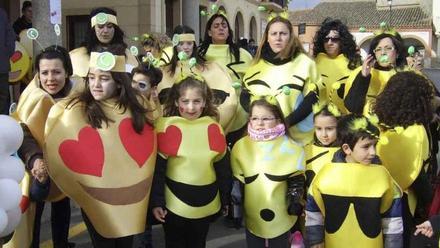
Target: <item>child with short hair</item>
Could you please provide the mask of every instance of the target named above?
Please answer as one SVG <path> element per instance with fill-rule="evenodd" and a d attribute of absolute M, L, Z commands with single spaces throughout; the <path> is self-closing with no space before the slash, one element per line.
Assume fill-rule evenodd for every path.
<path fill-rule="evenodd" d="M 402 247 L 402 236 L 403 230 L 401 214 L 400 190 L 384 166 L 379 166 L 380 160 L 376 154 L 376 144 L 379 138 L 379 130 L 365 117 L 351 114 L 341 118 L 338 124 L 337 131 L 338 139 L 341 149 L 335 153 L 332 163 L 325 165 L 315 177 L 310 187 L 306 207 L 306 230 L 308 244 L 312 247 L 353 247 L 369 247 L 373 248 L 384 247 Z"/>

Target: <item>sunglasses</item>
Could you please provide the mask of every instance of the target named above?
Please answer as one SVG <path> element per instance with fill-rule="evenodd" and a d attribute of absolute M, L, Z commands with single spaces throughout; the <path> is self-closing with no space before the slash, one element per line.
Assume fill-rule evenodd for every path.
<path fill-rule="evenodd" d="M 333 42 L 339 42 L 340 40 L 340 38 L 338 37 L 325 37 L 324 40 L 325 44 L 326 43 L 330 41 Z"/>

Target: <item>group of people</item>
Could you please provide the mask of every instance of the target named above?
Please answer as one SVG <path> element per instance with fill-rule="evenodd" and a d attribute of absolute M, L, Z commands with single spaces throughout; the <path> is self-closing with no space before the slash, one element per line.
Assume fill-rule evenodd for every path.
<path fill-rule="evenodd" d="M 68 241 L 71 198 L 79 205 L 94 247 L 132 247 L 135 240 L 151 248 L 151 224 L 163 224 L 166 247 L 205 247 L 210 223 L 220 216 L 228 214 L 234 204 L 243 207 L 247 247 L 289 247 L 293 231 L 302 232 L 306 247 L 409 247 L 416 234 L 433 235 L 432 225 L 427 222 L 416 227 L 416 221 L 428 216 L 419 214 L 429 207 L 433 197 L 433 189 L 429 180 L 436 172 L 436 111 L 440 104 L 434 85 L 420 72 L 407 65 L 407 56 L 400 34 L 385 29 L 372 40 L 368 58 L 362 60 L 352 35 L 340 20 L 326 19 L 316 34 L 312 57 L 307 54 L 293 31 L 293 25 L 282 15 L 272 16 L 268 22 L 254 57 L 235 43 L 228 19 L 221 12 L 210 15 L 202 43 L 197 45 L 194 30 L 184 24 L 175 27 L 171 41 L 146 33 L 141 39 L 145 54 L 139 58 L 129 52 L 114 9 L 102 7 L 91 10 L 88 37 L 83 46 L 69 52 L 63 47 L 54 45 L 42 50 L 35 60 L 35 76 L 23 92 L 13 115 L 20 123 L 24 132 L 24 141 L 18 153 L 25 164 L 30 181 L 24 193 L 35 206 L 28 208 L 31 227 L 16 230 L 8 244 L 17 247 L 39 247 L 40 220 L 45 201 L 52 201 L 52 238 L 54 247 L 73 247 Z M 24 230 L 31 230 L 26 240 L 16 238 Z"/>

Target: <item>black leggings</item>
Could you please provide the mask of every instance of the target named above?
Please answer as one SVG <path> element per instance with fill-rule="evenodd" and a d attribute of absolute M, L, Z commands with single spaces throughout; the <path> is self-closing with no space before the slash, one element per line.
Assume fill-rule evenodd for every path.
<path fill-rule="evenodd" d="M 289 243 L 289 239 L 290 231 L 287 232 L 279 236 L 270 239 L 266 239 L 256 236 L 246 229 L 246 239 L 247 247 L 250 248 L 267 248 L 265 247 L 274 248 L 286 248 L 290 247 Z"/>
<path fill-rule="evenodd" d="M 123 237 L 115 238 L 106 238 L 99 234 L 93 226 L 93 225 L 88 218 L 85 212 L 81 209 L 82 216 L 88 231 L 90 235 L 93 247 L 98 248 L 131 248 L 133 244 L 133 235 Z M 111 216 L 108 217 L 111 218 Z"/>
<path fill-rule="evenodd" d="M 190 219 L 179 216 L 175 214 L 168 210 L 163 226 L 165 234 L 166 248 L 204 248 L 206 245 L 206 240 L 209 227 L 212 217 L 210 216 L 204 218 L 196 219 Z"/>

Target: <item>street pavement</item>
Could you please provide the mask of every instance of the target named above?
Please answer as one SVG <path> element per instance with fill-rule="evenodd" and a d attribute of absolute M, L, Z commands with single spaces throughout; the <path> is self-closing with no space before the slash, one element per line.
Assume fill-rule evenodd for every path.
<path fill-rule="evenodd" d="M 225 226 L 223 218 L 219 218 L 217 221 L 211 224 L 207 240 L 207 248 L 237 248 L 246 247 L 245 242 L 245 235 L 244 228 L 239 229 L 231 228 Z M 69 241 L 76 243 L 75 248 L 88 248 L 92 247 L 89 235 L 83 222 L 79 207 L 71 200 L 71 205 L 72 211 L 70 229 L 70 237 Z M 48 248 L 52 247 L 51 238 L 50 215 L 50 204 L 46 204 L 42 219 L 42 223 L 40 239 L 41 240 L 40 247 L 43 248 Z M 153 248 L 164 248 L 165 246 L 164 235 L 162 227 L 159 225 L 155 225 L 152 232 L 153 242 Z M 141 247 L 133 247 L 137 248 Z"/>

